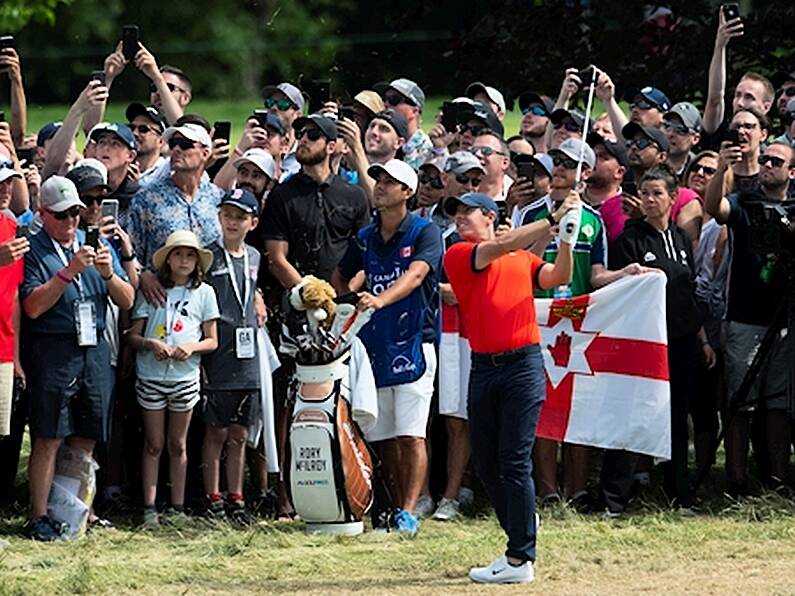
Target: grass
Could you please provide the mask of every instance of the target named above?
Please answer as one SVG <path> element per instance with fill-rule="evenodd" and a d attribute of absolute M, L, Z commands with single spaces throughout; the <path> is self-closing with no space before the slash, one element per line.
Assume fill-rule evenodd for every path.
<path fill-rule="evenodd" d="M 262 108 L 262 101 L 256 97 L 249 100 L 223 101 L 205 101 L 197 100 L 188 105 L 188 111 L 198 113 L 207 118 L 210 123 L 222 120 L 228 120 L 232 122 L 232 136 L 235 141 L 239 138 L 245 118 L 256 108 Z M 69 108 L 67 105 L 49 105 L 41 106 L 29 105 L 28 118 L 28 133 L 36 133 L 45 123 L 62 120 Z M 435 116 L 446 98 L 436 97 L 428 100 L 424 113 L 423 129 L 427 131 L 434 125 Z M 124 114 L 128 103 L 109 103 L 106 113 L 106 120 L 113 122 L 126 122 Z M 518 110 L 507 113 L 504 123 L 506 136 L 510 136 L 518 132 L 521 116 Z M 10 118 L 10 109 L 6 105 L 5 110 L 7 118 Z"/>

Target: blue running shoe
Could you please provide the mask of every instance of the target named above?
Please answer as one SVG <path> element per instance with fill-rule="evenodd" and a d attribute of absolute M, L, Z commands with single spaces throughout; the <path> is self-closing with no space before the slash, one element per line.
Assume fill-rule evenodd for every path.
<path fill-rule="evenodd" d="M 397 531 L 411 536 L 415 536 L 419 530 L 420 524 L 417 518 L 407 511 L 401 509 L 394 514 L 392 521 Z"/>

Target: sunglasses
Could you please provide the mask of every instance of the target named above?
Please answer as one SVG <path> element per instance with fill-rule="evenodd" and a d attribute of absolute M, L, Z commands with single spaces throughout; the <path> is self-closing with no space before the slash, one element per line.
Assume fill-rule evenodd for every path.
<path fill-rule="evenodd" d="M 553 126 L 555 130 L 562 128 L 570 132 L 576 132 L 580 131 L 580 126 L 574 122 L 569 120 L 561 122 L 555 123 Z"/>
<path fill-rule="evenodd" d="M 473 146 L 468 150 L 474 155 L 481 153 L 484 157 L 488 157 L 494 154 L 505 155 L 504 152 L 492 149 L 491 147 L 485 146 Z"/>
<path fill-rule="evenodd" d="M 264 102 L 265 107 L 269 109 L 275 106 L 279 111 L 284 111 L 288 110 L 292 108 L 297 109 L 294 103 L 288 99 L 284 99 L 266 98 Z"/>
<path fill-rule="evenodd" d="M 421 172 L 418 176 L 419 183 L 424 184 L 429 184 L 433 189 L 440 190 L 444 188 L 444 184 L 439 177 L 429 175 Z"/>
<path fill-rule="evenodd" d="M 305 128 L 296 132 L 296 139 L 300 139 L 299 140 L 305 136 L 307 136 L 310 141 L 316 141 L 320 139 L 323 135 L 321 130 L 317 128 Z"/>
<path fill-rule="evenodd" d="M 559 154 L 556 154 L 552 157 L 554 166 L 561 166 L 567 169 L 576 169 L 578 161 L 567 156 Z"/>
<path fill-rule="evenodd" d="M 641 137 L 639 138 L 626 140 L 625 145 L 626 143 L 627 148 L 633 147 L 637 147 L 638 150 L 643 150 L 650 146 L 654 145 L 657 146 L 655 142 L 645 137 Z"/>
<path fill-rule="evenodd" d="M 778 93 L 780 94 L 778 95 L 783 95 L 789 97 L 794 97 L 795 95 L 795 86 L 791 86 L 784 89 L 780 89 Z"/>
<path fill-rule="evenodd" d="M 403 104 L 410 104 L 407 98 L 397 94 L 388 94 L 383 97 L 384 103 L 390 106 L 394 107 Z"/>
<path fill-rule="evenodd" d="M 177 147 L 184 151 L 194 148 L 196 146 L 195 142 L 191 140 L 184 137 L 179 137 L 173 136 L 168 141 L 168 145 L 171 150 L 173 150 Z"/>
<path fill-rule="evenodd" d="M 775 168 L 780 168 L 787 162 L 782 158 L 771 155 L 763 155 L 758 156 L 758 163 L 763 166 L 769 162 Z"/>
<path fill-rule="evenodd" d="M 166 85 L 170 92 L 179 91 L 187 94 L 186 90 L 172 83 L 167 83 Z M 150 93 L 154 93 L 158 91 L 157 86 L 152 82 L 149 87 Z"/>
<path fill-rule="evenodd" d="M 644 111 L 654 108 L 658 108 L 658 106 L 643 99 L 639 99 L 631 104 L 631 108 L 637 108 Z"/>
<path fill-rule="evenodd" d="M 128 126 L 133 133 L 138 132 L 141 134 L 146 134 L 152 132 L 159 132 L 158 130 L 148 125 L 135 125 L 129 122 Z"/>
<path fill-rule="evenodd" d="M 48 210 L 48 211 L 56 220 L 63 221 L 69 218 L 77 218 L 80 214 L 80 207 L 74 206 L 66 210 L 59 212 L 52 211 Z"/>
<path fill-rule="evenodd" d="M 460 124 L 459 129 L 460 134 L 465 134 L 463 133 L 470 132 L 474 136 L 479 136 L 484 129 L 485 131 L 485 127 L 476 125 Z"/>
<path fill-rule="evenodd" d="M 667 130 L 673 132 L 679 135 L 686 135 L 691 133 L 690 129 L 686 126 L 682 124 L 677 124 L 667 121 L 663 121 L 663 127 Z"/>
<path fill-rule="evenodd" d="M 471 185 L 475 187 L 479 186 L 481 182 L 481 178 L 475 177 L 470 177 L 465 174 L 458 174 L 454 177 L 458 183 L 464 185 Z"/>
<path fill-rule="evenodd" d="M 526 107 L 521 110 L 522 115 L 525 115 L 529 113 L 540 117 L 548 115 L 546 110 L 540 106 L 536 105 L 534 106 Z"/>
<path fill-rule="evenodd" d="M 696 164 L 691 167 L 691 173 L 701 173 L 707 176 L 711 176 L 715 174 L 718 169 L 700 164 Z"/>
<path fill-rule="evenodd" d="M 733 124 L 728 128 L 731 130 L 739 130 L 752 131 L 758 127 L 757 123 L 747 122 L 745 123 L 737 123 Z"/>
<path fill-rule="evenodd" d="M 85 207 L 90 207 L 95 204 L 99 204 L 103 201 L 105 197 L 101 196 L 95 196 L 81 195 L 80 198 L 82 202 L 87 206 Z"/>

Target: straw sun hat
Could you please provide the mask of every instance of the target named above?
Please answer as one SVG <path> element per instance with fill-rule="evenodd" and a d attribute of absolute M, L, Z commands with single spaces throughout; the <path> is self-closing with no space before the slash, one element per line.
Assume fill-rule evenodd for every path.
<path fill-rule="evenodd" d="M 169 254 L 174 248 L 181 247 L 188 247 L 197 250 L 199 258 L 199 266 L 203 273 L 207 272 L 212 264 L 213 258 L 212 252 L 201 247 L 197 238 L 193 232 L 186 230 L 179 230 L 170 234 L 167 239 L 165 244 L 155 252 L 152 259 L 154 265 L 157 269 L 161 269 Z"/>

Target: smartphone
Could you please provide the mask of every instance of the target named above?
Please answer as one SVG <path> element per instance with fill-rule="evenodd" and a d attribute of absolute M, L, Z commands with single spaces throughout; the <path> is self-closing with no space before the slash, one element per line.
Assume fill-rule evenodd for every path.
<path fill-rule="evenodd" d="M 0 122 L 4 122 L 6 121 L 5 117 L 5 113 L 2 111 L 0 111 Z"/>
<path fill-rule="evenodd" d="M 508 212 L 507 205 L 505 201 L 497 201 L 498 211 L 498 218 L 495 226 L 508 225 Z"/>
<path fill-rule="evenodd" d="M 524 178 L 529 180 L 533 180 L 534 176 L 535 168 L 534 164 L 531 162 L 519 162 L 516 164 L 517 174 L 517 178 Z"/>
<path fill-rule="evenodd" d="M 122 28 L 122 51 L 123 55 L 126 60 L 132 60 L 140 49 L 139 40 L 139 28 L 135 25 L 127 25 Z"/>
<path fill-rule="evenodd" d="M 577 72 L 577 76 L 581 79 L 583 85 L 590 85 L 593 77 L 593 72 L 594 68 L 593 66 L 589 66 Z"/>
<path fill-rule="evenodd" d="M 25 225 L 18 225 L 16 231 L 16 238 L 28 237 L 29 235 L 29 226 Z"/>
<path fill-rule="evenodd" d="M 104 70 L 96 70 L 91 72 L 91 80 L 99 81 L 102 86 L 106 85 L 106 76 Z"/>
<path fill-rule="evenodd" d="M 355 109 L 351 106 L 342 106 L 339 113 L 338 118 L 341 119 L 346 119 L 350 120 L 355 121 Z"/>
<path fill-rule="evenodd" d="M 454 132 L 458 124 L 458 117 L 462 103 L 460 103 L 445 101 L 442 106 L 442 111 L 441 122 L 447 132 Z"/>
<path fill-rule="evenodd" d="M 10 35 L 6 35 L 4 36 L 0 36 L 0 51 L 8 49 L 14 49 L 14 37 Z"/>
<path fill-rule="evenodd" d="M 309 96 L 310 100 L 309 105 L 309 109 L 310 113 L 319 111 L 323 108 L 325 103 L 331 101 L 331 80 L 310 80 L 308 84 L 304 83 L 304 89 Z"/>
<path fill-rule="evenodd" d="M 15 151 L 20 162 L 25 161 L 27 166 L 28 165 L 32 164 L 36 153 L 36 148 L 19 148 Z"/>
<path fill-rule="evenodd" d="M 731 129 L 727 131 L 725 136 L 725 140 L 730 142 L 732 146 L 733 145 L 738 146 L 740 145 L 739 132 L 737 129 Z"/>
<path fill-rule="evenodd" d="M 231 121 L 218 121 L 213 124 L 213 139 L 223 139 L 229 143 L 231 131 Z"/>
<path fill-rule="evenodd" d="M 108 216 L 112 216 L 114 224 L 118 219 L 119 201 L 116 199 L 104 199 L 101 203 L 101 208 L 100 221 L 104 220 Z"/>
<path fill-rule="evenodd" d="M 86 234 L 85 245 L 90 246 L 96 250 L 99 245 L 99 226 L 88 226 L 86 230 Z"/>
<path fill-rule="evenodd" d="M 740 18 L 739 5 L 738 3 L 727 3 L 720 6 L 724 16 L 724 20 L 728 22 L 734 19 Z"/>

